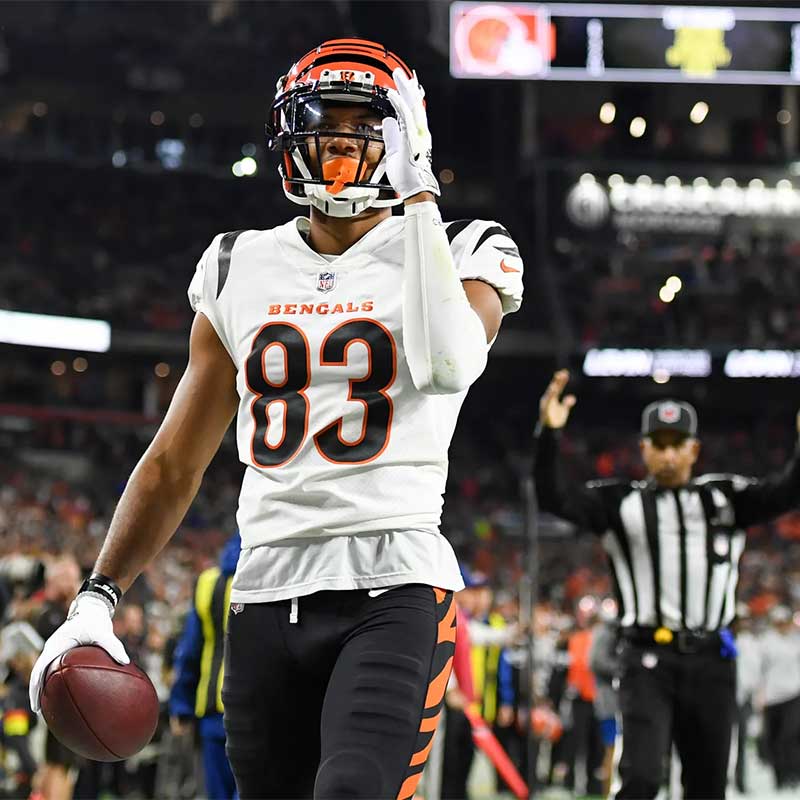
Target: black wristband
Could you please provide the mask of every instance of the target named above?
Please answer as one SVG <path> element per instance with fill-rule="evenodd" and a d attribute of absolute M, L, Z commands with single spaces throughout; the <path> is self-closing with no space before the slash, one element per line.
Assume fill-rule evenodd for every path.
<path fill-rule="evenodd" d="M 92 575 L 84 581 L 79 590 L 79 594 L 86 592 L 93 592 L 102 596 L 115 608 L 122 596 L 122 592 L 118 585 L 108 577 L 98 573 L 92 573 Z"/>

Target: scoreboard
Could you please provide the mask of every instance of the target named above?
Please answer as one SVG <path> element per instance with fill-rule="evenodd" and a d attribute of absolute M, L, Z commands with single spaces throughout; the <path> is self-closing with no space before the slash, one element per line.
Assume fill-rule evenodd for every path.
<path fill-rule="evenodd" d="M 456 78 L 482 78 L 628 82 L 673 82 L 792 85 L 800 83 L 800 9 L 728 6 L 661 6 L 561 3 L 511 3 L 453 2 L 450 8 L 450 72 Z"/>

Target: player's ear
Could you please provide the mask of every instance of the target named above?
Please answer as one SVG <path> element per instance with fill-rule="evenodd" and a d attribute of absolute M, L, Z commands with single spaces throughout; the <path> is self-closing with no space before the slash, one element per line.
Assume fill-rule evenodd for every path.
<path fill-rule="evenodd" d="M 699 456 L 701 449 L 701 444 L 699 440 L 694 437 L 691 442 L 691 447 L 692 463 L 696 462 Z"/>

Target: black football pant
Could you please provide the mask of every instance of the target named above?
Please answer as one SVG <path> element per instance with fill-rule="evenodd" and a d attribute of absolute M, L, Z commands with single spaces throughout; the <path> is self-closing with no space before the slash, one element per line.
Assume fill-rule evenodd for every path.
<path fill-rule="evenodd" d="M 366 590 L 321 592 L 299 599 L 297 622 L 290 622 L 290 600 L 236 607 L 228 616 L 223 696 L 227 751 L 241 800 L 337 799 L 404 800 L 413 796 L 431 746 L 451 668 L 455 644 L 455 607 L 451 592 L 410 584 L 371 598 Z"/>
<path fill-rule="evenodd" d="M 622 671 L 619 694 L 623 744 L 618 768 L 621 785 L 615 796 L 619 800 L 655 798 L 667 775 L 671 746 L 673 741 L 680 757 L 684 800 L 717 800 L 725 797 L 728 761 L 735 710 L 735 661 L 720 657 L 718 647 L 695 653 L 681 653 L 666 647 L 644 647 L 625 643 L 622 654 Z"/>
<path fill-rule="evenodd" d="M 800 696 L 784 702 L 765 706 L 764 711 L 764 735 L 766 740 L 768 756 L 773 767 L 777 789 L 797 785 L 800 781 Z"/>
<path fill-rule="evenodd" d="M 750 700 L 746 700 L 742 705 L 738 706 L 736 719 L 737 731 L 737 755 L 735 771 L 735 782 L 737 790 L 740 794 L 746 794 L 747 780 L 746 758 L 747 738 L 747 733 L 749 725 L 749 721 L 752 715 L 752 705 Z"/>

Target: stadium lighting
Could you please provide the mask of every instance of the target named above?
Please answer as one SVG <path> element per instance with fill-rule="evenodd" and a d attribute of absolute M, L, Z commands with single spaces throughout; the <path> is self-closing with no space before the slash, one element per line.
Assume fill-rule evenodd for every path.
<path fill-rule="evenodd" d="M 124 167 L 127 163 L 127 156 L 124 150 L 118 150 L 113 153 L 112 158 L 112 166 L 119 168 Z"/>
<path fill-rule="evenodd" d="M 601 107 L 599 113 L 599 119 L 604 124 L 612 124 L 616 116 L 616 108 L 613 102 L 604 102 Z"/>
<path fill-rule="evenodd" d="M 190 127 L 194 128 L 198 128 L 203 126 L 204 122 L 203 116 L 199 113 L 193 113 L 189 118 L 189 123 Z"/>
<path fill-rule="evenodd" d="M 170 367 L 167 363 L 163 362 L 159 362 L 154 368 L 155 375 L 159 378 L 165 378 L 169 376 L 170 372 Z"/>
<path fill-rule="evenodd" d="M 782 179 L 777 181 L 776 188 L 781 191 L 787 191 L 792 189 L 792 184 L 790 180 L 786 179 Z"/>
<path fill-rule="evenodd" d="M 646 120 L 640 116 L 636 116 L 631 120 L 629 128 L 630 135 L 635 138 L 639 138 L 644 135 L 646 128 Z"/>
<path fill-rule="evenodd" d="M 180 168 L 186 148 L 184 142 L 179 139 L 166 138 L 161 140 L 156 144 L 155 151 L 162 165 L 166 169 L 176 169 Z"/>
<path fill-rule="evenodd" d="M 159 110 L 153 110 L 150 115 L 150 123 L 154 126 L 159 126 L 163 124 L 165 120 L 165 114 Z"/>
<path fill-rule="evenodd" d="M 701 378 L 711 375 L 712 360 L 710 350 L 654 350 L 634 348 L 623 349 L 607 348 L 593 349 L 586 353 L 583 365 L 583 374 L 593 377 L 651 377 L 660 371 L 672 376 L 681 376 Z"/>
<path fill-rule="evenodd" d="M 255 156 L 257 149 L 255 143 L 247 143 L 242 146 L 241 151 L 243 156 Z"/>
<path fill-rule="evenodd" d="M 651 177 L 647 175 L 641 175 L 637 177 L 636 184 L 642 186 L 651 186 L 653 182 Z"/>
<path fill-rule="evenodd" d="M 696 188 L 705 187 L 709 186 L 709 182 L 705 177 L 699 176 L 693 180 L 692 186 Z"/>
<path fill-rule="evenodd" d="M 782 125 L 787 125 L 791 122 L 792 118 L 791 112 L 786 109 L 780 109 L 777 113 L 776 118 L 778 123 Z"/>
<path fill-rule="evenodd" d="M 249 156 L 245 156 L 240 162 L 242 173 L 245 176 L 250 176 L 255 175 L 258 169 L 257 161 Z"/>
<path fill-rule="evenodd" d="M 665 288 L 670 290 L 673 294 L 677 294 L 682 288 L 682 283 L 681 279 L 677 276 L 673 276 L 675 275 L 669 277 L 665 283 Z"/>
<path fill-rule="evenodd" d="M 38 101 L 33 104 L 32 109 L 33 114 L 38 118 L 41 118 L 47 115 L 48 111 L 48 107 L 46 103 L 41 101 Z"/>
<path fill-rule="evenodd" d="M 610 187 L 618 186 L 623 184 L 624 180 L 623 176 L 617 173 L 615 173 L 610 175 L 607 182 Z"/>
<path fill-rule="evenodd" d="M 663 384 L 667 383 L 670 379 L 670 374 L 666 369 L 658 369 L 654 370 L 652 377 L 653 381 L 658 384 Z"/>
<path fill-rule="evenodd" d="M 727 354 L 724 366 L 724 374 L 731 378 L 797 378 L 800 374 L 800 351 L 782 350 L 767 350 L 747 349 L 745 350 L 732 350 Z"/>
<path fill-rule="evenodd" d="M 88 367 L 88 362 L 86 358 L 82 357 L 76 357 L 72 363 L 73 370 L 78 373 L 82 373 L 86 371 Z"/>
<path fill-rule="evenodd" d="M 668 188 L 676 188 L 681 186 L 681 180 L 677 176 L 671 175 L 666 178 L 664 185 Z"/>
<path fill-rule="evenodd" d="M 64 362 L 60 360 L 57 360 L 51 363 L 50 369 L 51 373 L 55 376 L 59 377 L 64 375 L 66 371 L 66 366 Z"/>
<path fill-rule="evenodd" d="M 242 164 L 241 160 L 235 162 L 232 166 L 232 174 L 236 177 L 243 177 L 244 173 L 242 168 Z"/>
<path fill-rule="evenodd" d="M 111 339 L 111 327 L 108 322 L 100 320 L 0 310 L 0 342 L 11 344 L 93 352 L 105 352 L 109 350 Z"/>
<path fill-rule="evenodd" d="M 440 181 L 444 184 L 452 184 L 455 179 L 455 175 L 453 169 L 445 168 L 440 171 L 439 176 Z"/>
<path fill-rule="evenodd" d="M 661 287 L 659 291 L 659 298 L 662 302 L 666 303 L 670 303 L 674 300 L 675 296 L 675 292 L 666 285 Z"/>
<path fill-rule="evenodd" d="M 706 118 L 709 111 L 709 107 L 707 103 L 703 101 L 697 101 L 691 109 L 689 116 L 692 123 L 700 125 Z"/>
<path fill-rule="evenodd" d="M 737 184 L 735 179 L 731 177 L 725 177 L 721 182 L 721 187 L 728 189 L 737 189 Z"/>

